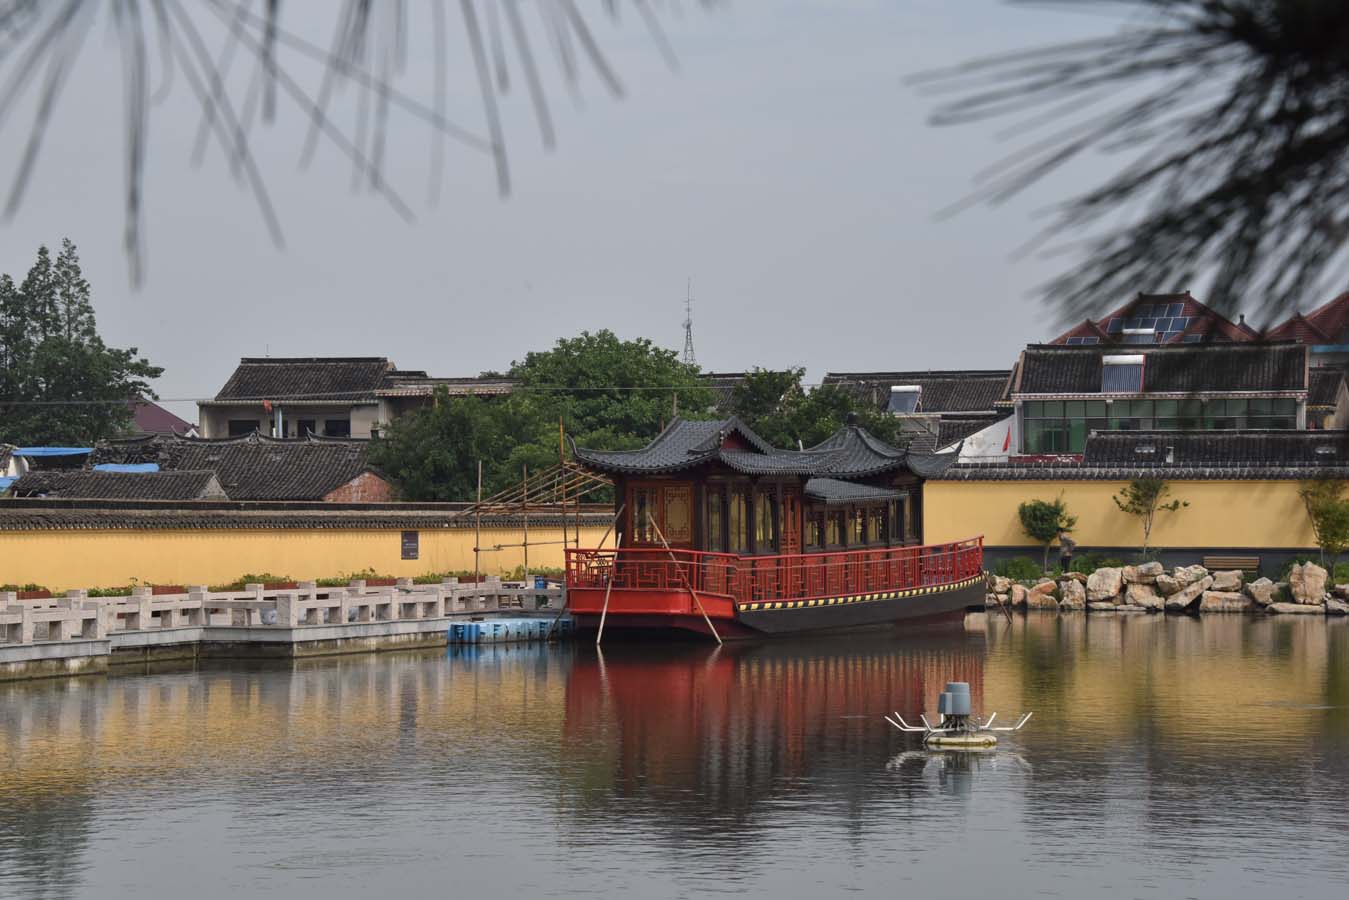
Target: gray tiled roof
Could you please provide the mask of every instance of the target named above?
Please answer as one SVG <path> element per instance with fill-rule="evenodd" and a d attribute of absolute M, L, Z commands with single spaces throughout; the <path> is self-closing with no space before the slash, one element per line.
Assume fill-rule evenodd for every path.
<path fill-rule="evenodd" d="M 934 476 L 949 480 L 993 481 L 1016 480 L 1125 480 L 1142 477 L 1158 477 L 1172 480 L 1297 480 L 1320 477 L 1349 478 L 1349 431 L 1246 431 L 1176 432 L 1172 431 L 1098 432 L 1088 436 L 1082 462 L 960 464 Z"/>
<path fill-rule="evenodd" d="M 394 369 L 388 359 L 380 357 L 243 358 L 230 378 L 215 397 L 216 401 L 239 400 L 280 400 L 290 398 L 373 401 L 376 391 L 384 384 L 385 376 Z"/>
<path fill-rule="evenodd" d="M 808 479 L 804 487 L 804 492 L 807 497 L 831 505 L 875 501 L 886 501 L 898 498 L 901 494 L 896 490 L 822 477 Z"/>
<path fill-rule="evenodd" d="M 871 434 L 865 429 L 856 425 L 846 425 L 824 441 L 809 449 L 813 452 L 833 453 L 834 457 L 823 470 L 822 474 L 844 477 L 864 477 L 898 469 L 904 465 L 907 455 L 906 450 L 892 446 Z"/>
<path fill-rule="evenodd" d="M 18 497 L 54 497 L 76 499 L 114 499 L 181 500 L 222 499 L 227 497 L 213 471 L 114 472 L 82 470 L 44 470 L 26 474 L 11 486 L 11 495 Z"/>
<path fill-rule="evenodd" d="M 105 463 L 158 463 L 162 471 L 213 471 L 229 498 L 235 500 L 317 500 L 368 470 L 368 441 L 330 438 L 276 439 L 254 434 L 241 437 L 211 440 L 176 437 L 157 437 L 138 440 L 99 442 L 91 456 L 90 465 Z"/>
<path fill-rule="evenodd" d="M 1309 393 L 1307 401 L 1308 405 L 1313 407 L 1332 408 L 1336 405 L 1339 387 L 1345 376 L 1343 369 L 1337 366 L 1318 366 L 1309 369 Z"/>
<path fill-rule="evenodd" d="M 1307 390 L 1306 347 L 1293 344 L 1224 344 L 1093 346 L 1033 346 L 1026 348 L 1012 392 L 1018 395 L 1099 394 L 1102 390 L 1102 356 L 1125 353 L 1145 356 L 1143 393 L 1301 392 Z"/>
<path fill-rule="evenodd" d="M 826 454 L 781 450 L 772 447 L 735 416 L 724 420 L 696 421 L 677 418 L 645 447 L 637 450 L 608 451 L 574 447 L 577 459 L 590 467 L 607 472 L 627 474 L 650 474 L 682 471 L 711 462 L 720 462 L 746 474 L 808 474 L 818 470 Z M 722 449 L 723 439 L 736 435 L 752 449 Z"/>
<path fill-rule="evenodd" d="M 925 371 L 830 373 L 825 374 L 823 383 L 846 389 L 882 409 L 887 407 L 892 385 L 921 385 L 919 411 L 930 413 L 967 412 L 993 410 L 993 405 L 1001 396 L 1009 376 L 1009 370 L 929 370 Z"/>

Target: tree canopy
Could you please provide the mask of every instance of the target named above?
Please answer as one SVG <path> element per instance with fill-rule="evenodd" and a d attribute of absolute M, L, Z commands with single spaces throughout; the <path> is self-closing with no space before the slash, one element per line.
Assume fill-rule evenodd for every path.
<path fill-rule="evenodd" d="M 54 262 L 47 247 L 40 247 L 34 264 L 18 285 L 9 274 L 0 275 L 0 442 L 30 444 L 87 444 L 126 432 L 133 418 L 127 400 L 154 396 L 149 383 L 163 371 L 139 356 L 137 348 L 119 349 L 106 346 L 98 333 L 89 284 L 82 274 L 75 245 L 67 238 Z"/>
<path fill-rule="evenodd" d="M 844 389 L 829 385 L 818 385 L 808 390 L 803 386 L 804 368 L 776 371 L 756 368 L 733 390 L 731 410 L 767 441 L 782 448 L 810 447 L 826 439 L 847 422 L 850 415 L 855 415 L 860 424 L 880 439 L 897 444 L 904 443 L 899 428 L 899 420 Z"/>
<path fill-rule="evenodd" d="M 404 415 L 390 424 L 372 449 L 372 461 L 394 480 L 405 500 L 469 500 L 475 496 L 478 460 L 483 462 L 484 495 L 489 495 L 520 481 L 525 466 L 536 473 L 559 460 L 559 424 L 579 444 L 611 448 L 639 447 L 652 439 L 676 413 L 694 417 L 707 417 L 714 401 L 712 390 L 672 351 L 657 347 L 645 338 L 624 341 L 607 329 L 558 340 L 550 350 L 532 352 L 513 364 L 508 374 L 519 382 L 509 398 L 452 398 L 442 392 L 431 407 Z"/>

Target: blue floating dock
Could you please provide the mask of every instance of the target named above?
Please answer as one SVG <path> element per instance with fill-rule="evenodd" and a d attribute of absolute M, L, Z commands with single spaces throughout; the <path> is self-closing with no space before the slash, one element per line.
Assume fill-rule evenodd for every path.
<path fill-rule="evenodd" d="M 449 644 L 526 643 L 570 638 L 574 630 L 574 623 L 568 615 L 556 620 L 549 618 L 497 618 L 451 623 L 448 632 Z"/>

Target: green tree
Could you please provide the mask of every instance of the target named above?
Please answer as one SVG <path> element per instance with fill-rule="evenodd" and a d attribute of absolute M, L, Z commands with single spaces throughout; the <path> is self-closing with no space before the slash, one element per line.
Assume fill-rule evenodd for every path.
<path fill-rule="evenodd" d="M 644 338 L 624 341 L 607 329 L 558 340 L 552 349 L 528 353 L 524 360 L 513 363 L 509 374 L 520 382 L 516 393 L 526 399 L 539 419 L 553 422 L 552 446 L 556 447 L 556 424 L 563 419 L 567 433 L 580 444 L 618 448 L 640 446 L 655 436 L 674 415 L 704 419 L 712 408 L 715 396 L 696 368 L 685 365 L 674 351 L 661 348 Z"/>
<path fill-rule="evenodd" d="M 799 368 L 777 371 L 755 368 L 734 390 L 731 401 L 732 411 L 771 444 L 785 448 L 810 447 L 823 441 L 846 423 L 850 416 L 856 416 L 858 423 L 880 439 L 893 443 L 902 442 L 898 419 L 846 390 L 830 385 L 821 385 L 808 390 L 802 385 L 805 369 Z"/>
<path fill-rule="evenodd" d="M 1178 499 L 1166 500 L 1170 495 L 1169 485 L 1161 479 L 1153 478 L 1138 478 L 1131 481 L 1119 494 L 1113 495 L 1112 499 L 1121 511 L 1139 518 L 1143 531 L 1142 556 L 1147 557 L 1149 550 L 1150 535 L 1158 512 L 1174 512 L 1183 507 L 1188 507 L 1189 503 Z"/>
<path fill-rule="evenodd" d="M 1339 558 L 1349 544 L 1349 500 L 1344 499 L 1345 482 L 1341 479 L 1321 478 L 1304 482 L 1300 485 L 1299 494 L 1303 501 L 1321 552 L 1322 562 L 1333 573 Z"/>
<path fill-rule="evenodd" d="M 126 401 L 138 397 L 153 397 L 149 382 L 163 372 L 138 355 L 136 348 L 122 349 L 107 347 L 98 334 L 89 285 L 82 274 L 75 245 L 66 239 L 54 264 L 46 247 L 39 248 L 36 261 L 19 286 L 9 275 L 0 276 L 0 441 L 29 444 L 86 444 L 125 432 L 133 417 Z"/>
<path fill-rule="evenodd" d="M 1021 503 L 1018 508 L 1018 516 L 1024 533 L 1043 545 L 1043 569 L 1047 570 L 1050 546 L 1061 532 L 1071 532 L 1077 523 L 1076 517 L 1069 514 L 1066 503 L 1061 496 L 1053 501 L 1033 500 Z"/>

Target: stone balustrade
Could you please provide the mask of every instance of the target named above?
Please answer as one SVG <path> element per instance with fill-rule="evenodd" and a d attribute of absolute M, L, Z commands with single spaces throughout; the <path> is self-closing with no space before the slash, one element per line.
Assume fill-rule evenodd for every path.
<path fill-rule="evenodd" d="M 338 587 L 321 587 L 306 581 L 291 589 L 269 589 L 260 584 L 247 584 L 242 591 L 213 592 L 202 586 L 191 586 L 186 593 L 155 595 L 150 587 L 132 589 L 130 595 L 92 598 L 84 590 L 71 590 L 62 598 L 19 600 L 15 593 L 0 592 L 0 646 L 84 640 L 105 640 L 113 636 L 181 629 L 241 628 L 269 630 L 319 628 L 325 626 L 436 620 L 513 608 L 532 610 L 560 610 L 565 603 L 563 587 L 538 588 L 489 578 L 480 584 L 462 584 L 452 577 L 437 584 L 414 585 L 410 579 L 401 579 L 394 586 L 369 586 L 360 579 Z"/>

